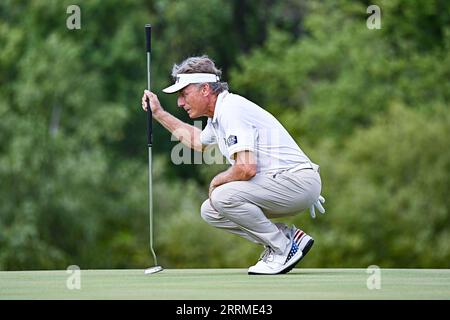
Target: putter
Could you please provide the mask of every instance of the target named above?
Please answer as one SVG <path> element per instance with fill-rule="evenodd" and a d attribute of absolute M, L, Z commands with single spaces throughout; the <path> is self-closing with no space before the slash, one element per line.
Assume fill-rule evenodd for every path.
<path fill-rule="evenodd" d="M 145 274 L 153 274 L 159 272 L 163 270 L 163 268 L 157 264 L 157 259 L 156 254 L 153 247 L 153 210 L 152 187 L 152 112 L 150 106 L 149 100 L 147 97 L 147 127 L 148 149 L 148 158 L 149 190 L 149 220 L 150 234 L 149 232 L 150 240 L 150 250 L 153 257 L 154 262 L 154 266 L 146 269 L 144 271 Z M 151 52 L 151 24 L 145 24 L 146 40 L 147 67 L 147 88 L 150 92 L 151 89 L 150 76 Z"/>

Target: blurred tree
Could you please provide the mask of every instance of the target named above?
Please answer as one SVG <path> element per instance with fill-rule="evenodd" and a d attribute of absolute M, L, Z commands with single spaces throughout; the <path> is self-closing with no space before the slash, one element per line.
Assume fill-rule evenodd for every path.
<path fill-rule="evenodd" d="M 368 1 L 249 1 L 92 0 L 81 2 L 81 30 L 68 30 L 65 24 L 70 1 L 1 1 L 0 6 L 0 256 L 0 269 L 66 268 L 71 263 L 86 268 L 122 268 L 143 267 L 149 264 L 148 239 L 146 118 L 139 104 L 146 81 L 144 23 L 153 24 L 152 89 L 157 93 L 171 82 L 170 71 L 173 64 L 191 55 L 208 54 L 222 69 L 232 91 L 243 94 L 274 113 L 322 170 L 328 214 L 313 221 L 305 213 L 287 220 L 306 228 L 318 241 L 305 266 L 359 266 L 373 263 L 393 267 L 448 267 L 448 201 L 445 195 L 448 188 L 449 157 L 447 151 L 450 61 L 450 9 L 447 1 L 381 0 L 382 30 L 366 29 Z M 155 124 L 154 167 L 154 191 L 156 248 L 163 264 L 169 267 L 245 267 L 254 262 L 259 253 L 252 244 L 209 227 L 199 217 L 199 207 L 206 197 L 209 179 L 226 165 L 174 165 L 170 160 L 170 152 L 175 143 L 161 126 Z M 159 95 L 168 111 L 188 122 L 193 123 L 176 105 L 173 95 Z M 180 231 L 186 236 L 184 247 L 178 246 Z"/>
<path fill-rule="evenodd" d="M 376 117 L 374 125 L 368 129 L 360 129 L 348 140 L 343 148 L 334 144 L 324 143 L 319 146 L 328 206 L 328 215 L 321 217 L 316 231 L 318 243 L 323 243 L 308 263 L 320 265 L 356 267 L 374 264 L 384 267 L 395 267 L 448 268 L 450 259 L 449 232 L 450 217 L 449 212 L 450 202 L 446 192 L 450 187 L 450 152 L 448 146 L 448 137 L 450 133 L 450 121 L 448 108 L 441 105 L 429 106 L 432 111 L 427 115 L 407 108 L 395 103 L 386 115 Z"/>

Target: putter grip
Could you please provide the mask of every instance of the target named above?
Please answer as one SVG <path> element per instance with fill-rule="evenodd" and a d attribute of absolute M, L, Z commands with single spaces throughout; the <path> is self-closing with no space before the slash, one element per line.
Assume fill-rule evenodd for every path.
<path fill-rule="evenodd" d="M 151 147 L 152 145 L 152 113 L 150 105 L 149 98 L 147 98 L 147 107 L 148 105 L 147 112 L 147 124 L 148 142 L 148 146 Z"/>
<path fill-rule="evenodd" d="M 147 97 L 147 104 L 148 108 L 147 113 L 147 126 L 148 146 L 151 147 L 152 145 L 152 113 L 149 100 Z M 146 39 L 146 51 L 149 58 L 151 51 L 151 25 L 146 23 L 145 27 Z M 150 65 L 148 65 L 148 81 L 150 87 Z M 152 90 L 149 86 L 148 90 Z M 148 59 L 148 63 L 150 63 L 149 61 Z"/>
<path fill-rule="evenodd" d="M 150 24 L 146 24 L 145 26 L 146 36 L 146 51 L 150 53 L 151 51 L 151 26 Z"/>

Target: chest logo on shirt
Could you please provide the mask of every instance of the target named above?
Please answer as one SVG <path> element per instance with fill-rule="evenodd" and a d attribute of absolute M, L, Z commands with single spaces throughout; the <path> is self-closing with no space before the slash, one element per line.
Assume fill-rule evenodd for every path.
<path fill-rule="evenodd" d="M 237 144 L 238 140 L 237 141 L 237 136 L 233 135 L 230 135 L 226 140 L 226 142 L 225 140 L 227 146 L 229 147 L 235 144 Z"/>

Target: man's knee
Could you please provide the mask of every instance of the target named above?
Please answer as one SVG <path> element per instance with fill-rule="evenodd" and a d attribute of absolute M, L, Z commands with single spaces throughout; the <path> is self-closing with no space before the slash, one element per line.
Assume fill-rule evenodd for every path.
<path fill-rule="evenodd" d="M 201 214 L 202 219 L 208 222 L 211 220 L 212 220 L 211 214 L 213 211 L 213 209 L 210 204 L 210 200 L 208 199 L 202 203 L 200 211 L 200 216 Z"/>
<path fill-rule="evenodd" d="M 212 192 L 210 200 L 214 209 L 223 214 L 226 215 L 230 208 L 234 207 L 238 203 L 238 199 L 236 197 L 236 192 L 233 188 L 226 184 L 218 187 Z"/>

